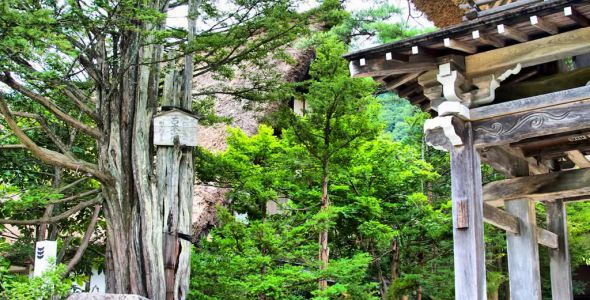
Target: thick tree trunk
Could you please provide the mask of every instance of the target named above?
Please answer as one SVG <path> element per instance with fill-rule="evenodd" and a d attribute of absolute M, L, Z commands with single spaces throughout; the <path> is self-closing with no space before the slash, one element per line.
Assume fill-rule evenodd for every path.
<path fill-rule="evenodd" d="M 160 61 L 162 56 L 162 47 L 149 42 L 154 38 L 131 32 L 121 36 L 119 47 L 121 78 L 100 78 L 104 83 L 117 79 L 118 85 L 109 87 L 99 84 L 98 95 L 98 106 L 105 138 L 100 142 L 99 167 L 112 178 L 112 182 L 103 184 L 103 196 L 105 200 L 105 214 L 107 225 L 107 256 L 106 275 L 108 292 L 124 294 L 130 293 L 146 296 L 152 299 L 164 299 L 165 286 L 162 247 L 163 226 L 160 205 L 153 197 L 153 152 L 150 141 L 150 132 L 152 116 L 157 106 L 158 86 L 160 69 L 159 64 L 150 62 Z M 107 62 L 101 59 L 107 56 L 103 41 L 97 49 L 100 55 L 97 64 L 101 74 L 109 74 Z M 143 26 L 144 30 L 158 29 L 159 25 L 148 24 Z M 160 8 L 159 1 L 152 1 L 149 7 Z"/>
<path fill-rule="evenodd" d="M 153 36 L 130 33 L 121 37 L 120 46 L 120 68 L 125 70 L 117 86 L 108 90 L 99 88 L 98 103 L 105 138 L 100 144 L 99 167 L 110 175 L 112 182 L 103 185 L 107 226 L 107 288 L 109 292 L 122 294 L 131 293 L 145 296 L 151 299 L 185 299 L 187 295 L 190 270 L 190 242 L 179 239 L 179 234 L 190 235 L 191 223 L 191 211 L 194 177 L 192 149 L 178 146 L 152 148 L 152 118 L 158 106 L 160 76 L 163 47 L 153 42 Z M 185 59 L 184 79 L 177 70 L 166 82 L 173 85 L 174 93 L 164 94 L 162 105 L 174 105 L 187 109 L 191 109 L 192 71 L 192 58 L 189 54 Z M 147 32 L 159 29 L 163 24 L 146 24 L 143 29 Z M 154 0 L 149 7 L 160 9 L 163 4 Z M 190 20 L 189 31 L 194 31 L 194 20 Z M 190 0 L 191 10 L 195 9 L 196 1 Z M 99 60 L 98 65 L 106 69 L 106 63 Z M 101 74 L 108 74 L 107 69 Z"/>

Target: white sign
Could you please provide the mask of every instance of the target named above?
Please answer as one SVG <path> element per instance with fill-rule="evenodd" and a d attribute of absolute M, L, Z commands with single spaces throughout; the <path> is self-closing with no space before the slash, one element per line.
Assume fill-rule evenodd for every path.
<path fill-rule="evenodd" d="M 90 283 L 89 292 L 92 293 L 106 293 L 106 280 L 104 272 L 100 272 L 100 273 L 95 269 L 92 270 L 92 274 L 90 277 Z"/>
<path fill-rule="evenodd" d="M 36 243 L 35 254 L 34 271 L 33 276 L 40 276 L 46 271 L 50 268 L 55 265 L 56 258 L 57 254 L 57 241 L 41 241 Z"/>
<path fill-rule="evenodd" d="M 174 146 L 176 138 L 180 146 L 197 146 L 197 138 L 198 122 L 197 118 L 189 114 L 179 110 L 170 111 L 161 113 L 154 117 L 154 144 L 162 146 Z"/>

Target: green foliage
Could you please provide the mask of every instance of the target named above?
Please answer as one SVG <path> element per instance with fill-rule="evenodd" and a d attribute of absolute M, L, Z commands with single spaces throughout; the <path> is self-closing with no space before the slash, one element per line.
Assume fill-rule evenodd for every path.
<path fill-rule="evenodd" d="M 283 127 L 278 130 L 262 125 L 257 134 L 249 137 L 239 130 L 229 129 L 228 150 L 217 155 L 200 150 L 197 160 L 200 178 L 228 188 L 229 209 L 236 213 L 247 213 L 247 224 L 233 220 L 228 212 L 220 211 L 222 224 L 212 232 L 193 262 L 194 274 L 207 274 L 193 278 L 193 294 L 196 299 L 232 299 L 236 297 L 281 297 L 327 299 L 372 299 L 379 296 L 377 286 L 387 283 L 378 277 L 378 273 L 389 273 L 392 251 L 398 251 L 401 258 L 400 269 L 417 278 L 431 295 L 451 295 L 452 288 L 443 289 L 439 287 L 448 278 L 430 270 L 452 264 L 448 253 L 452 243 L 446 243 L 438 250 L 439 239 L 449 238 L 450 220 L 446 215 L 450 207 L 435 210 L 421 192 L 424 182 L 437 178 L 432 167 L 421 159 L 421 153 L 411 145 L 392 140 L 390 135 L 382 133 L 381 110 L 377 99 L 371 95 L 376 86 L 371 80 L 350 78 L 346 64 L 341 58 L 346 48 L 332 35 L 316 44 L 317 56 L 310 69 L 310 80 L 304 82 L 295 97 L 305 100 L 307 109 L 302 117 L 285 110 L 276 116 Z M 317 234 L 328 230 L 330 238 L 330 262 L 327 269 L 321 271 L 317 255 Z M 322 181 L 328 175 L 330 205 L 320 208 Z M 270 200 L 279 203 L 281 215 L 269 214 L 265 206 Z M 325 291 L 316 290 L 318 278 L 327 278 L 330 285 Z M 276 273 L 285 269 L 306 271 L 297 273 L 305 278 L 294 277 L 292 273 Z M 277 284 L 281 282 L 301 282 L 293 286 Z M 391 249 L 395 241 L 402 247 Z M 251 242 L 261 236 L 269 239 Z M 416 256 L 422 257 L 421 261 L 413 261 Z M 270 230 L 261 235 L 262 228 Z M 278 199 L 289 199 L 284 204 Z"/>
<path fill-rule="evenodd" d="M 327 34 L 334 34 L 342 41 L 354 46 L 356 41 L 373 39 L 380 43 L 388 43 L 397 40 L 414 36 L 423 33 L 434 30 L 434 28 L 425 30 L 412 28 L 406 22 L 402 21 L 403 17 L 399 8 L 385 1 L 371 1 L 367 2 L 367 8 L 350 13 L 345 10 L 343 1 L 335 0 L 323 0 L 317 11 L 317 18 L 319 22 L 326 30 Z M 322 34 L 311 38 L 311 40 L 321 39 Z"/>
<path fill-rule="evenodd" d="M 71 291 L 72 285 L 76 282 L 80 282 L 80 278 L 69 276 L 65 278 L 61 275 L 66 271 L 66 265 L 55 265 L 38 277 L 34 277 L 30 278 L 26 276 L 19 276 L 11 278 L 11 280 L 2 283 L 2 286 L 5 290 L 0 295 L 3 299 L 19 300 L 42 299 L 53 299 L 53 297 L 66 297 Z"/>

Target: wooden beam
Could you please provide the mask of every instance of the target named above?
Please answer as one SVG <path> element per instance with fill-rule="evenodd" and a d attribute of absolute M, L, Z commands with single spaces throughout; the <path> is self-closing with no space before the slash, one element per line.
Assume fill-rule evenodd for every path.
<path fill-rule="evenodd" d="M 506 210 L 515 215 L 520 219 L 520 230 L 519 234 L 507 233 L 507 249 L 510 293 L 511 299 L 526 300 L 541 300 L 541 286 L 539 260 L 536 215 L 534 202 L 527 199 L 521 199 L 512 201 L 506 203 Z"/>
<path fill-rule="evenodd" d="M 538 243 L 547 247 L 551 249 L 558 249 L 558 236 L 554 233 L 545 229 L 537 227 L 536 229 L 537 231 Z"/>
<path fill-rule="evenodd" d="M 437 65 L 434 60 L 423 62 L 417 62 L 401 63 L 392 60 L 388 61 L 383 58 L 368 58 L 364 59 L 364 65 L 361 65 L 361 60 L 358 59 L 350 62 L 349 67 L 351 75 L 355 77 L 365 77 L 386 76 L 413 73 L 431 70 L 437 68 Z"/>
<path fill-rule="evenodd" d="M 567 18 L 568 17 L 579 25 L 583 27 L 587 27 L 590 26 L 590 20 L 579 12 L 578 10 L 573 7 L 569 6 L 564 8 L 564 14 Z"/>
<path fill-rule="evenodd" d="M 507 146 L 494 146 L 480 149 L 480 155 L 483 162 L 489 165 L 494 169 L 508 178 L 527 176 L 530 174 L 544 174 L 549 172 L 549 170 L 546 166 L 538 164 L 534 159 L 525 157 L 519 150 L 511 148 Z M 523 169 L 527 169 L 527 174 L 523 174 L 521 173 Z"/>
<path fill-rule="evenodd" d="M 519 221 L 517 217 L 503 210 L 486 203 L 483 203 L 483 211 L 484 221 L 487 223 L 511 233 L 518 234 L 519 232 Z"/>
<path fill-rule="evenodd" d="M 513 143 L 529 138 L 543 136 L 580 130 L 586 130 L 590 128 L 590 99 L 577 102 L 571 102 L 566 104 L 544 108 L 488 119 L 473 122 L 473 129 L 475 133 L 474 143 L 479 147 L 483 147 Z"/>
<path fill-rule="evenodd" d="M 520 235 L 520 221 L 518 217 L 510 213 L 486 203 L 485 202 L 483 208 L 484 220 L 485 222 L 514 235 Z M 559 245 L 558 240 L 558 235 L 548 230 L 537 227 L 536 230 L 537 240 L 538 244 L 543 245 L 551 249 L 558 249 Z"/>
<path fill-rule="evenodd" d="M 566 154 L 570 160 L 576 164 L 579 168 L 590 168 L 590 162 L 581 151 L 577 150 L 573 150 L 571 151 L 567 151 Z"/>
<path fill-rule="evenodd" d="M 573 299 L 573 294 L 570 259 L 568 240 L 568 233 L 566 211 L 565 202 L 558 200 L 554 202 L 549 202 L 545 204 L 547 215 L 547 225 L 549 230 L 557 234 L 558 247 L 554 249 L 549 249 L 550 261 L 550 270 L 552 299 L 554 300 L 569 299 Z"/>
<path fill-rule="evenodd" d="M 528 41 L 529 37 L 524 33 L 506 25 L 502 24 L 501 24 L 497 26 L 498 34 L 517 41 L 523 43 Z"/>
<path fill-rule="evenodd" d="M 531 16 L 530 19 L 531 25 L 535 27 L 552 35 L 556 35 L 559 31 L 558 27 L 553 23 L 544 19 L 544 18 L 534 15 L 536 16 Z"/>
<path fill-rule="evenodd" d="M 396 78 L 392 81 L 388 83 L 385 84 L 385 88 L 388 90 L 393 90 L 419 77 L 422 72 L 415 72 L 417 73 L 412 73 L 404 75 L 398 78 Z"/>
<path fill-rule="evenodd" d="M 546 174 L 502 180 L 489 183 L 483 187 L 483 197 L 485 202 L 493 206 L 502 206 L 504 201 L 526 198 L 538 201 L 552 201 L 562 199 L 566 200 L 579 198 L 590 197 L 590 169 L 576 169 L 574 170 L 555 172 Z"/>
<path fill-rule="evenodd" d="M 585 131 L 581 132 L 577 132 L 557 135 L 550 137 L 541 137 L 519 141 L 521 142 L 511 144 L 511 147 L 517 147 L 522 150 L 523 155 L 529 158 L 533 156 L 543 159 L 552 159 L 563 156 L 566 152 L 575 150 L 583 152 L 590 151 L 590 131 Z"/>
<path fill-rule="evenodd" d="M 577 88 L 530 97 L 517 100 L 470 109 L 470 118 L 474 121 L 494 118 L 524 112 L 528 112 L 552 106 L 562 105 L 583 100 L 590 99 L 590 85 Z"/>
<path fill-rule="evenodd" d="M 477 48 L 474 46 L 470 44 L 453 39 L 449 38 L 445 38 L 443 42 L 444 46 L 451 49 L 467 53 L 473 54 L 477 52 Z"/>
<path fill-rule="evenodd" d="M 497 38 L 494 36 L 486 34 L 483 33 L 478 30 L 472 31 L 472 35 L 473 39 L 485 44 L 498 48 L 504 47 L 505 46 L 505 42 L 501 39 Z"/>
<path fill-rule="evenodd" d="M 465 58 L 467 77 L 472 78 L 481 75 L 489 74 L 496 70 L 503 70 L 511 68 L 520 63 L 523 68 L 526 67 L 545 63 L 573 56 L 589 53 L 590 35 L 590 27 L 575 30 L 520 44 L 492 50 L 471 55 Z"/>

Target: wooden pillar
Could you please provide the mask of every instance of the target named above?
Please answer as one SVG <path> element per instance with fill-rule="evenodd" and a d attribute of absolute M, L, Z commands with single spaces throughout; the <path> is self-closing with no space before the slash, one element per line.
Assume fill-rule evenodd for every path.
<path fill-rule="evenodd" d="M 507 232 L 507 242 L 508 262 L 510 291 L 511 299 L 516 300 L 541 300 L 541 288 L 537 234 L 536 229 L 535 205 L 533 201 L 528 199 L 505 201 L 506 210 L 516 216 L 520 219 L 520 234 L 515 234 Z"/>
<path fill-rule="evenodd" d="M 486 299 L 486 279 L 483 220 L 483 208 L 480 158 L 473 145 L 473 136 L 470 123 L 466 122 L 460 135 L 464 145 L 450 147 L 451 163 L 453 224 L 454 248 L 455 296 L 456 300 L 475 300 Z"/>
<path fill-rule="evenodd" d="M 573 299 L 572 281 L 568 241 L 568 235 L 565 203 L 561 200 L 557 200 L 554 202 L 547 202 L 546 205 L 548 230 L 558 235 L 558 249 L 549 249 L 550 259 L 551 286 L 552 296 L 552 300 L 564 300 Z"/>

